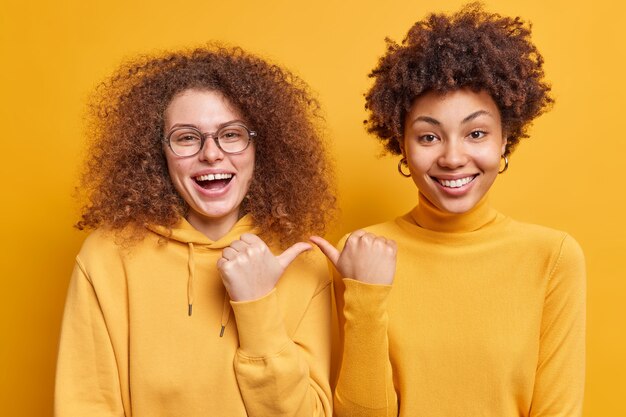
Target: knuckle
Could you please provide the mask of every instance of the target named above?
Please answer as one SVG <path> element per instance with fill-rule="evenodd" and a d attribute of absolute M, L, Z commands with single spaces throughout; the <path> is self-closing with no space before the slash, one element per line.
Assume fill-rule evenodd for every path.
<path fill-rule="evenodd" d="M 260 248 L 256 245 L 250 245 L 252 246 L 248 246 L 245 250 L 245 254 L 250 258 L 253 258 L 258 256 L 262 253 L 262 249 Z"/>

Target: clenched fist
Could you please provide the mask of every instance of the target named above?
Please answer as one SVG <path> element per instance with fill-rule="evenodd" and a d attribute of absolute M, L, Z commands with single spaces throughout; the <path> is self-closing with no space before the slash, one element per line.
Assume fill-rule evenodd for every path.
<path fill-rule="evenodd" d="M 315 236 L 311 237 L 311 241 L 316 244 L 334 265 L 342 277 L 351 278 L 366 283 L 388 285 L 392 284 L 395 274 L 397 247 L 394 241 L 367 232 L 363 230 L 357 230 L 349 236 L 341 253 L 332 245 L 323 238 Z"/>
<path fill-rule="evenodd" d="M 242 234 L 240 239 L 233 242 L 223 250 L 222 256 L 216 263 L 226 289 L 232 301 L 249 301 L 263 297 L 273 289 L 287 267 L 299 254 L 312 248 L 310 244 L 302 242 L 298 242 L 277 256 L 273 255 L 263 240 L 254 234 Z"/>

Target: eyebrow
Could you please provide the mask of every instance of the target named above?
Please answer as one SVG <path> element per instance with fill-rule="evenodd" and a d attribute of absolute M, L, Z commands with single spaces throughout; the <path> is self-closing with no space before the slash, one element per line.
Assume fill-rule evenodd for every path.
<path fill-rule="evenodd" d="M 466 117 L 462 120 L 462 123 L 466 123 L 475 119 L 479 117 L 480 116 L 485 115 L 490 117 L 494 117 L 488 111 L 484 110 L 479 110 L 473 113 L 472 113 Z"/>
<path fill-rule="evenodd" d="M 419 121 L 422 121 L 433 125 L 440 126 L 441 124 L 442 123 L 432 117 L 426 116 L 419 116 L 413 120 L 412 124 L 414 124 Z"/>
<path fill-rule="evenodd" d="M 479 110 L 472 113 L 464 118 L 461 122 L 461 124 L 467 123 L 479 117 L 480 116 L 484 115 L 492 117 L 491 113 L 485 110 Z M 434 118 L 427 116 L 418 116 L 413 120 L 412 124 L 421 121 L 437 126 L 441 126 L 441 122 Z"/>
<path fill-rule="evenodd" d="M 169 127 L 170 128 L 166 131 L 170 131 L 175 128 L 182 127 L 189 127 L 194 128 L 199 131 L 201 131 L 201 130 L 198 125 L 182 123 L 177 123 L 173 125 Z M 216 131 L 228 125 L 234 124 L 236 123 L 245 125 L 244 121 L 240 119 L 235 119 L 219 124 L 217 127 Z"/>

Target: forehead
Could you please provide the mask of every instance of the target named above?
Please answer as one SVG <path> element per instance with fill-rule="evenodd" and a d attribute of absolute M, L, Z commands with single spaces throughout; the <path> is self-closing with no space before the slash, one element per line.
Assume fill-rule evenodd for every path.
<path fill-rule="evenodd" d="M 407 115 L 407 122 L 412 122 L 421 116 L 425 116 L 433 118 L 442 122 L 459 122 L 465 119 L 469 115 L 481 111 L 485 112 L 498 122 L 500 121 L 500 112 L 495 102 L 489 93 L 483 90 L 477 92 L 466 88 L 445 92 L 430 91 L 419 96 L 414 100 Z"/>
<path fill-rule="evenodd" d="M 215 125 L 242 118 L 240 113 L 221 92 L 211 90 L 187 89 L 175 95 L 166 108 L 164 113 L 165 125 L 166 129 L 170 126 L 176 124 L 189 124 L 204 128 L 210 128 Z"/>

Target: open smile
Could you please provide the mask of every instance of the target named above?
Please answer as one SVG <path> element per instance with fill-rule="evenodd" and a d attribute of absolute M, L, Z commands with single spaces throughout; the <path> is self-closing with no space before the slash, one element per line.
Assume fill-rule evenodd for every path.
<path fill-rule="evenodd" d="M 225 188 L 231 182 L 234 177 L 232 173 L 210 173 L 208 174 L 200 175 L 192 178 L 201 188 L 207 190 L 219 190 Z"/>
<path fill-rule="evenodd" d="M 461 178 L 455 179 L 442 179 L 435 177 L 431 177 L 432 179 L 443 187 L 448 188 L 460 188 L 472 182 L 478 175 L 474 175 Z"/>

